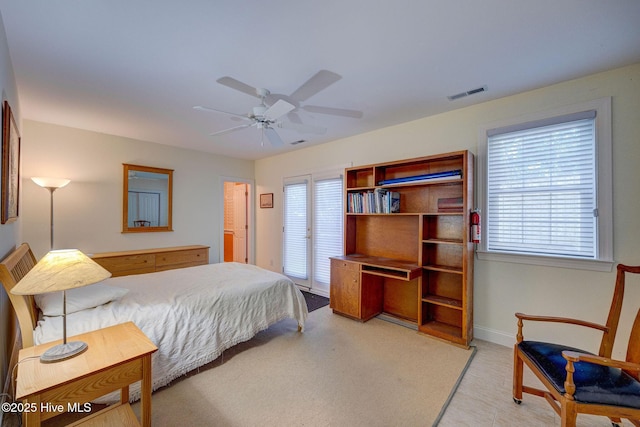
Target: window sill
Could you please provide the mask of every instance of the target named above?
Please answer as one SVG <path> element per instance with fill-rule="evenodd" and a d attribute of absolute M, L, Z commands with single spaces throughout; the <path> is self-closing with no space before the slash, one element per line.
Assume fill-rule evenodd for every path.
<path fill-rule="evenodd" d="M 554 257 L 536 256 L 517 254 L 490 252 L 477 250 L 476 253 L 479 260 L 506 262 L 533 265 L 565 268 L 607 272 L 611 272 L 615 261 L 591 260 L 587 260 L 570 258 Z"/>

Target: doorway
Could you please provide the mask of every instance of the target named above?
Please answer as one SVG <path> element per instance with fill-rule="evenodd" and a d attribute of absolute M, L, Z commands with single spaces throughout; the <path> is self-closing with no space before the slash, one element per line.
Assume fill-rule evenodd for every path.
<path fill-rule="evenodd" d="M 227 262 L 232 262 L 249 263 L 251 258 L 251 241 L 252 231 L 250 226 L 251 198 L 251 183 L 244 181 L 235 180 L 230 178 L 223 181 L 223 248 L 222 261 Z"/>
<path fill-rule="evenodd" d="M 330 292 L 330 257 L 343 254 L 343 186 L 342 169 L 285 178 L 283 184 L 284 195 L 283 218 L 283 272 L 297 284 L 316 294 L 328 297 Z"/>

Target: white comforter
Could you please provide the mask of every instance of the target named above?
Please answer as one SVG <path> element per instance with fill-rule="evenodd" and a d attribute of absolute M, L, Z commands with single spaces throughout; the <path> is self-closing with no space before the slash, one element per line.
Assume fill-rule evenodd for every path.
<path fill-rule="evenodd" d="M 302 329 L 308 313 L 304 298 L 293 282 L 284 276 L 252 265 L 233 263 L 220 263 L 154 273 L 106 279 L 105 284 L 126 288 L 130 291 L 118 300 L 98 307 L 67 315 L 67 332 L 69 336 L 132 320 L 157 346 L 159 350 L 152 355 L 153 389 L 161 387 L 178 377 L 217 358 L 224 350 L 251 338 L 258 332 L 286 317 L 296 319 Z M 34 332 L 35 343 L 40 344 L 62 338 L 62 317 L 44 317 L 38 324 Z M 139 399 L 139 387 L 131 386 L 131 401 Z M 100 401 L 107 403 L 118 398 L 114 394 Z"/>

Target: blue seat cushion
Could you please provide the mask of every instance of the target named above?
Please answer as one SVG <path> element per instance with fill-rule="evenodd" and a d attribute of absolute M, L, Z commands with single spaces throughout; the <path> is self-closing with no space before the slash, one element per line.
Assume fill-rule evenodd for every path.
<path fill-rule="evenodd" d="M 585 362 L 574 363 L 575 370 L 573 378 L 576 386 L 574 397 L 577 402 L 585 403 L 621 406 L 640 409 L 640 382 L 631 376 L 618 369 Z M 523 341 L 517 345 L 520 350 L 544 375 L 552 384 L 558 392 L 565 394 L 564 384 L 566 377 L 566 366 L 567 362 L 562 355 L 562 351 L 573 351 L 590 354 L 594 354 L 580 349 L 549 343 L 533 341 Z"/>

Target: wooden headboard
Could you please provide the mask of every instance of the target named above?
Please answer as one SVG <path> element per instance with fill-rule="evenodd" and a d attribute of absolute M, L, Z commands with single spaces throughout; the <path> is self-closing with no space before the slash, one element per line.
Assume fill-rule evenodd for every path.
<path fill-rule="evenodd" d="M 15 295 L 10 292 L 13 287 L 34 267 L 37 261 L 28 244 L 24 243 L 0 262 L 0 280 L 9 298 L 15 312 L 19 325 L 22 338 L 22 348 L 29 347 L 34 345 L 33 338 L 33 331 L 36 325 L 38 317 L 38 311 L 33 296 Z"/>

